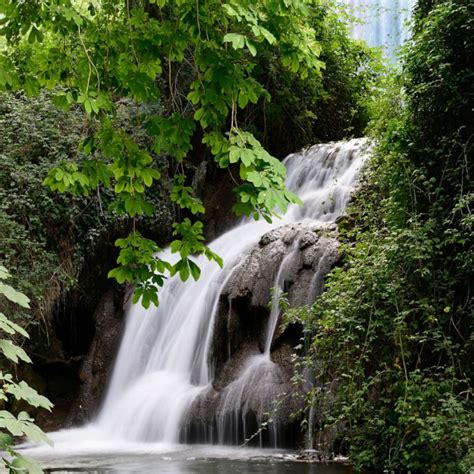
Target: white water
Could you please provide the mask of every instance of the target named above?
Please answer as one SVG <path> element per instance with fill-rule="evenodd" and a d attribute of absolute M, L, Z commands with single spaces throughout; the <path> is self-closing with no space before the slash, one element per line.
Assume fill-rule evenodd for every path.
<path fill-rule="evenodd" d="M 356 182 L 359 169 L 363 163 L 367 147 L 365 140 L 352 140 L 348 142 L 314 146 L 306 151 L 287 157 L 285 161 L 288 171 L 287 186 L 303 200 L 304 207 L 291 206 L 282 219 L 271 224 L 261 221 L 246 220 L 211 243 L 210 247 L 224 259 L 225 264 L 223 269 L 201 257 L 196 259 L 201 269 L 201 276 L 198 282 L 190 281 L 183 283 L 177 278 L 169 279 L 160 292 L 160 307 L 146 310 L 139 305 L 130 306 L 126 319 L 126 326 L 110 384 L 101 410 L 96 420 L 85 428 L 59 432 L 51 437 L 64 449 L 76 449 L 84 443 L 89 446 L 95 440 L 134 445 L 142 443 L 178 443 L 182 419 L 196 396 L 208 389 L 213 379 L 212 363 L 209 359 L 215 316 L 220 293 L 226 281 L 245 256 L 266 232 L 284 224 L 303 221 L 326 223 L 333 222 L 346 206 Z M 293 246 L 283 260 L 275 282 L 275 292 L 267 330 L 264 353 L 250 357 L 240 377 L 226 387 L 220 410 L 225 414 L 260 402 L 258 387 L 267 379 L 279 379 L 278 366 L 270 360 L 271 343 L 279 317 L 278 298 L 281 293 L 286 265 L 291 259 Z M 164 258 L 174 260 L 174 256 L 167 252 Z M 220 432 L 218 438 L 222 442 L 224 433 Z M 222 431 L 226 425 L 222 419 Z"/>
<path fill-rule="evenodd" d="M 396 49 L 409 37 L 409 30 L 406 23 L 417 0 L 343 0 L 343 3 L 350 5 L 353 15 L 360 21 L 353 26 L 353 36 L 357 39 L 365 40 L 369 46 L 382 47 L 388 56 L 392 59 L 396 53 Z"/>

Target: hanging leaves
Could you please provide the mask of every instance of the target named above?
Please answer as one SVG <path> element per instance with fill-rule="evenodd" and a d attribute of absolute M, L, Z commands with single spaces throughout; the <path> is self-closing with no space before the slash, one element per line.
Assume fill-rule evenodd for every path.
<path fill-rule="evenodd" d="M 56 90 L 55 103 L 64 108 L 81 107 L 89 117 L 91 133 L 81 147 L 89 158 L 82 163 L 68 162 L 50 170 L 44 182 L 52 191 L 87 196 L 99 186 L 113 190 L 115 199 L 110 208 L 114 211 L 132 218 L 152 215 L 155 211 L 145 192 L 161 178 L 157 157 L 166 158 L 181 167 L 172 186 L 170 198 L 180 208 L 196 216 L 205 212 L 202 202 L 192 193 L 185 163 L 199 133 L 221 167 L 237 166 L 242 184 L 236 188 L 235 212 L 271 220 L 297 200 L 284 186 L 285 170 L 279 161 L 269 155 L 249 131 L 241 130 L 237 123 L 237 109 L 271 99 L 265 88 L 256 78 L 257 57 L 259 53 L 277 55 L 288 68 L 302 74 L 318 74 L 322 64 L 319 60 L 320 48 L 308 19 L 308 2 L 248 2 L 241 0 L 195 2 L 195 0 L 134 2 L 101 1 L 21 2 L 6 0 L 0 2 L 1 31 L 8 47 L 0 52 L 0 87 L 8 90 L 23 89 L 29 94 L 37 94 L 40 89 Z M 134 283 L 144 305 L 158 300 L 149 293 L 165 278 L 161 272 L 150 285 L 140 278 L 151 276 L 145 269 L 155 267 L 155 258 L 135 231 L 127 239 L 127 247 L 120 247 L 119 267 L 109 273 L 118 281 Z M 181 246 L 179 250 L 182 261 L 174 271 L 184 278 L 200 276 L 196 265 L 187 260 L 190 255 L 203 254 L 219 262 L 218 258 L 201 242 L 195 243 L 200 231 L 194 222 L 187 232 L 187 221 L 176 226 Z M 117 106 L 121 99 L 143 104 L 143 119 L 148 135 L 146 144 L 134 142 L 128 131 L 116 124 Z M 29 54 L 15 54 L 24 47 Z M 159 101 L 164 107 L 149 107 Z M 16 295 L 6 287 L 11 299 Z"/>

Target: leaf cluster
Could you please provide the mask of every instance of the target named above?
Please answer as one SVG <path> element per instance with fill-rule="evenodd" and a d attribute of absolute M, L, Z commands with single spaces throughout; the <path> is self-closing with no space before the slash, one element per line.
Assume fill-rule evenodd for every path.
<path fill-rule="evenodd" d="M 24 381 L 16 381 L 11 373 L 0 371 L 0 401 L 2 405 L 0 412 L 0 447 L 10 455 L 11 459 L 3 459 L 4 464 L 12 473 L 21 472 L 42 472 L 36 463 L 15 452 L 14 448 L 15 438 L 25 436 L 31 441 L 41 443 L 51 443 L 39 427 L 34 424 L 34 420 L 24 410 L 16 415 L 7 409 L 11 399 L 22 400 L 33 407 L 51 410 L 52 406 L 51 402 L 32 388 Z M 16 365 L 21 361 L 31 364 L 31 359 L 21 347 L 11 340 L 17 336 L 29 337 L 28 333 L 21 327 L 0 312 L 0 351 L 4 357 Z M 29 298 L 5 282 L 11 277 L 5 267 L 0 266 L 0 295 L 23 308 L 29 308 Z"/>
<path fill-rule="evenodd" d="M 239 125 L 238 111 L 269 100 L 270 96 L 258 73 L 258 57 L 262 54 L 273 54 L 287 73 L 306 78 L 320 75 L 324 64 L 320 59 L 322 48 L 311 20 L 313 2 L 287 0 L 264 2 L 234 0 L 224 3 L 213 0 L 198 2 L 183 0 L 120 2 L 108 1 L 98 2 L 51 1 L 27 3 L 5 0 L 0 3 L 0 12 L 3 16 L 0 34 L 4 36 L 8 46 L 0 53 L 0 86 L 7 90 L 23 90 L 31 96 L 43 89 L 54 90 L 56 105 L 66 108 L 80 107 L 89 118 L 89 132 L 81 148 L 90 158 L 82 163 L 65 163 L 51 170 L 44 182 L 51 190 L 88 198 L 98 188 L 112 190 L 114 198 L 110 208 L 116 213 L 132 217 L 153 215 L 156 209 L 147 197 L 147 189 L 159 182 L 162 172 L 153 154 L 167 157 L 183 178 L 177 179 L 171 194 L 172 201 L 186 213 L 201 214 L 206 211 L 187 185 L 186 160 L 192 150 L 197 131 L 220 167 L 240 167 L 234 210 L 238 213 L 271 220 L 297 199 L 284 187 L 285 169 L 250 132 Z M 128 131 L 116 125 L 117 99 L 125 99 L 144 105 L 143 119 L 152 145 L 137 143 Z M 159 99 L 164 105 L 163 111 L 151 112 L 150 104 L 156 104 Z M 206 246 L 191 244 L 195 252 L 210 254 Z M 194 239 L 196 232 L 185 232 L 180 237 Z M 188 268 L 190 263 L 183 262 L 183 268 Z"/>

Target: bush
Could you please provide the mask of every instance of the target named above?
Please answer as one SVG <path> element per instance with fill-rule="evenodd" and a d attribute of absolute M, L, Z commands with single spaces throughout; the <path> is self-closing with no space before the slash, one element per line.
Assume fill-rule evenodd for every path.
<path fill-rule="evenodd" d="M 314 390 L 322 407 L 335 395 L 335 399 L 317 428 L 323 431 L 334 424 L 339 427 L 339 445 L 347 448 L 357 469 L 384 469 L 390 472 L 466 473 L 473 455 L 472 388 L 474 339 L 472 335 L 473 221 L 470 210 L 473 194 L 469 178 L 472 174 L 473 98 L 472 72 L 469 58 L 473 51 L 474 7 L 469 1 L 445 0 L 418 7 L 413 40 L 405 48 L 403 74 L 388 80 L 389 87 L 373 110 L 377 114 L 371 126 L 378 142 L 361 188 L 348 211 L 355 225 L 340 229 L 344 253 L 344 264 L 331 273 L 325 292 L 311 310 L 302 313 L 305 328 L 311 342 L 305 365 L 312 371 L 319 388 Z"/>
<path fill-rule="evenodd" d="M 99 188 L 89 197 L 68 196 L 50 192 L 42 183 L 51 168 L 65 162 L 81 162 L 85 157 L 80 151 L 79 143 L 90 133 L 91 124 L 79 110 L 63 111 L 54 106 L 47 93 L 31 98 L 18 94 L 3 93 L 0 97 L 0 198 L 0 226 L 1 230 L 0 262 L 7 267 L 14 269 L 13 284 L 31 298 L 31 311 L 25 312 L 3 301 L 0 309 L 25 324 L 41 326 L 43 336 L 47 336 L 53 314 L 70 290 L 77 291 L 85 282 L 83 273 L 92 260 L 95 251 L 98 247 L 105 264 L 102 273 L 103 280 L 114 261 L 113 236 L 119 234 L 119 229 L 131 227 L 131 222 L 109 210 L 112 193 Z M 162 235 L 166 235 L 166 228 L 171 228 L 172 211 L 167 203 L 166 174 L 162 186 L 157 186 L 150 194 L 150 201 L 156 204 L 156 212 L 149 220 L 146 227 L 147 232 L 160 230 Z M 131 103 L 125 102 L 119 108 L 118 121 L 131 130 L 139 143 L 147 139 L 135 117 L 140 113 Z M 41 345 L 47 341 L 47 337 L 35 338 L 34 344 Z M 96 268 L 91 276 L 98 286 L 99 275 Z M 139 219 L 135 225 L 143 228 L 143 224 Z"/>

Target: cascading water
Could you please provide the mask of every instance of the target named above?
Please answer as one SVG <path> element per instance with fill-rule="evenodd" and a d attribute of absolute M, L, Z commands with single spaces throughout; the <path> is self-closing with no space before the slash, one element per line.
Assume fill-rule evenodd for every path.
<path fill-rule="evenodd" d="M 223 288 L 264 234 L 283 225 L 300 222 L 316 223 L 322 226 L 331 224 L 345 210 L 369 145 L 365 140 L 352 140 L 348 142 L 319 145 L 286 158 L 284 162 L 288 170 L 287 186 L 302 199 L 304 206 L 291 206 L 281 220 L 271 223 L 246 220 L 211 243 L 210 247 L 224 259 L 225 264 L 223 269 L 201 257 L 196 260 L 202 271 L 199 281 L 182 282 L 176 276 L 168 280 L 160 292 L 160 306 L 146 310 L 139 305 L 133 305 L 128 311 L 124 333 L 108 390 L 101 410 L 96 420 L 84 428 L 61 432 L 52 438 L 61 443 L 77 443 L 94 439 L 131 443 L 178 443 L 183 424 L 193 402 L 201 395 L 212 388 L 214 373 L 211 348 L 218 305 Z M 265 332 L 263 350 L 248 357 L 240 373 L 224 389 L 215 413 L 216 425 L 215 434 L 200 440 L 220 443 L 241 442 L 249 433 L 245 426 L 245 413 L 250 410 L 256 411 L 262 402 L 262 390 L 275 391 L 265 394 L 266 399 L 276 399 L 280 370 L 279 365 L 272 361 L 272 342 L 279 318 L 279 298 L 284 288 L 286 275 L 298 246 L 295 240 L 281 262 L 274 283 L 273 301 Z M 275 430 L 272 445 L 279 445 L 278 436 Z M 171 260 L 175 257 L 168 251 L 164 258 Z M 229 435 L 228 430 L 236 430 L 235 436 Z"/>
<path fill-rule="evenodd" d="M 409 34 L 406 23 L 415 4 L 415 0 L 344 0 L 344 3 L 350 5 L 352 14 L 360 21 L 353 26 L 353 36 L 357 39 L 365 40 L 369 46 L 382 47 L 388 56 L 392 58 L 395 56 L 396 49 L 406 40 Z"/>
<path fill-rule="evenodd" d="M 144 309 L 139 305 L 132 306 L 127 317 L 125 332 L 103 407 L 95 424 L 99 428 L 114 437 L 140 441 L 157 441 L 178 442 L 183 418 L 195 397 L 212 383 L 213 377 L 209 354 L 219 296 L 228 278 L 238 266 L 244 256 L 258 241 L 263 234 L 282 224 L 301 221 L 332 222 L 345 208 L 364 156 L 360 151 L 363 141 L 353 139 L 351 142 L 316 146 L 302 153 L 289 156 L 285 161 L 288 171 L 287 186 L 303 200 L 304 207 L 292 206 L 281 220 L 271 224 L 259 221 L 245 221 L 210 244 L 211 248 L 224 259 L 225 265 L 223 269 L 201 257 L 197 261 L 201 269 L 201 276 L 198 282 L 182 282 L 177 278 L 170 279 L 161 290 L 159 308 Z M 262 376 L 262 366 L 266 376 L 275 376 L 268 370 L 271 343 L 278 320 L 278 293 L 282 291 L 282 281 L 287 263 L 291 258 L 291 251 L 283 261 L 277 278 L 272 311 L 269 321 L 264 354 L 249 362 L 241 377 L 227 388 L 221 410 L 227 414 L 226 405 L 236 406 L 257 401 L 251 395 L 242 400 L 242 387 L 248 385 L 248 380 L 257 375 Z M 172 260 L 173 256 L 169 253 L 164 257 Z"/>

